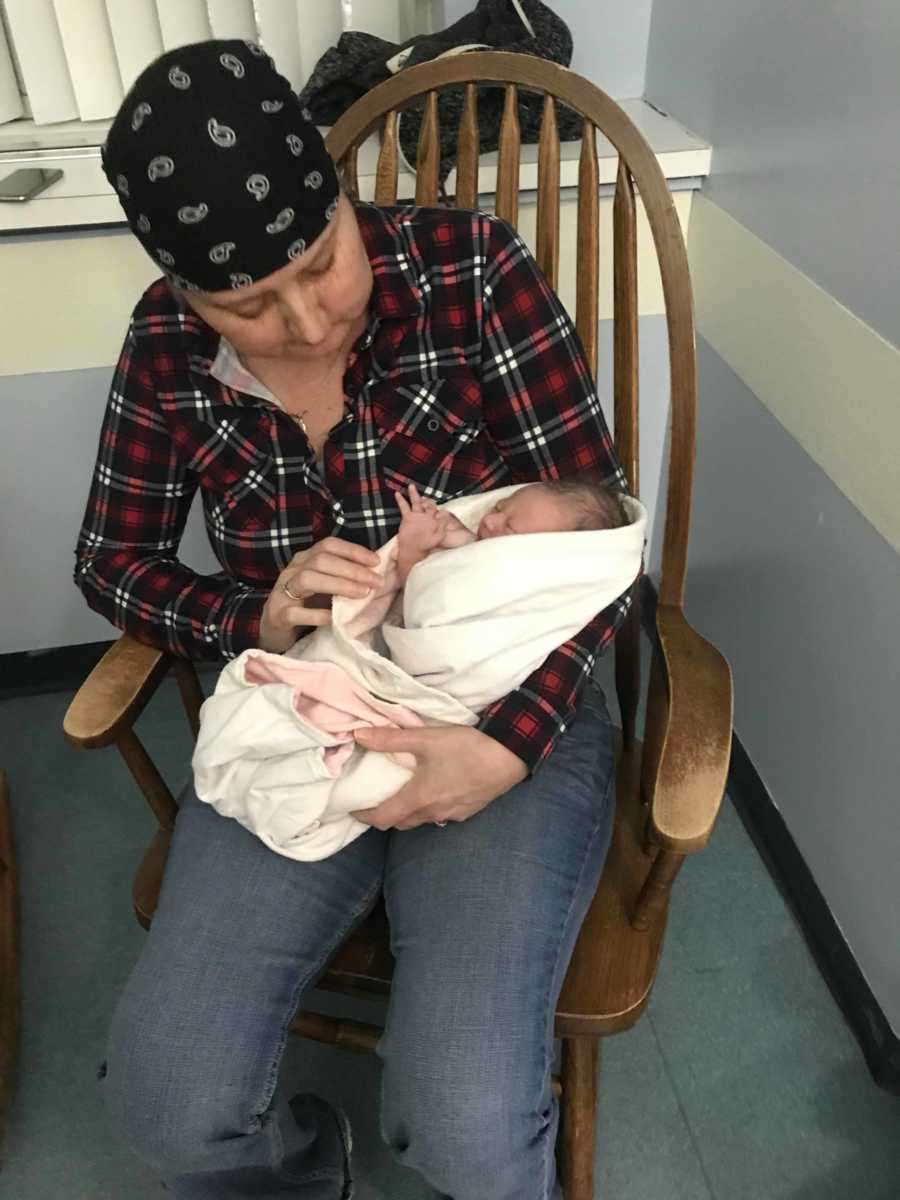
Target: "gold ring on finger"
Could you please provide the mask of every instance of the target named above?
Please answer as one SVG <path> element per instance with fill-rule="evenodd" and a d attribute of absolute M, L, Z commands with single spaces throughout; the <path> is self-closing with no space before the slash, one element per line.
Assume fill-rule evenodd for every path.
<path fill-rule="evenodd" d="M 303 597 L 297 595 L 291 591 L 286 581 L 283 581 L 281 585 L 282 591 L 292 600 L 298 603 L 302 603 Z"/>

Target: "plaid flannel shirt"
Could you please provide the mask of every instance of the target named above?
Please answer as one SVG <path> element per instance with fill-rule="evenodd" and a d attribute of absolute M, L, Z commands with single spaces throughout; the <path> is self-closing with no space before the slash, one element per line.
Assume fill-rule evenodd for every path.
<path fill-rule="evenodd" d="M 225 386 L 210 374 L 220 338 L 159 280 L 148 289 L 134 311 L 111 387 L 90 495 L 78 543 L 75 578 L 89 605 L 119 627 L 146 641 L 193 659 L 228 659 L 257 644 L 261 610 L 277 576 L 294 555 L 330 533 L 376 549 L 397 531 L 400 513 L 392 493 L 414 481 L 422 494 L 440 501 L 517 482 L 563 477 L 591 468 L 617 490 L 625 486 L 579 339 L 570 320 L 519 236 L 503 221 L 480 213 L 358 204 L 355 211 L 374 274 L 368 326 L 352 350 L 344 379 L 345 413 L 328 435 L 321 468 L 301 428 L 273 404 Z M 627 594 L 609 606 L 511 693 L 484 710 L 478 727 L 517 754 L 533 772 L 567 726 L 600 652 L 611 640 L 630 604 Z M 179 561 L 177 551 L 195 491 L 200 490 L 208 535 L 222 571 L 202 576 Z"/>

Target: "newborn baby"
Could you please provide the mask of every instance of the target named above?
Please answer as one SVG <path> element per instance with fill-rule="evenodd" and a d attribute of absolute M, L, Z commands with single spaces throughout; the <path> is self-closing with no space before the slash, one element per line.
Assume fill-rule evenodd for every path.
<path fill-rule="evenodd" d="M 588 478 L 573 480 L 541 482 L 525 486 L 496 504 L 481 520 L 475 535 L 454 515 L 419 495 L 414 483 L 410 483 L 408 500 L 399 490 L 395 495 L 403 517 L 398 532 L 397 570 L 400 587 L 404 586 L 411 568 L 436 550 L 449 549 L 489 538 L 528 533 L 556 532 L 620 528 L 628 522 L 620 500 L 615 493 Z"/>
<path fill-rule="evenodd" d="M 300 860 L 316 860 L 337 852 L 369 827 L 352 816 L 356 809 L 373 807 L 403 787 L 416 761 L 363 749 L 352 737 L 360 726 L 476 725 L 485 707 L 514 690 L 555 651 L 630 586 L 640 571 L 647 515 L 636 500 L 609 491 L 587 474 L 574 479 L 503 487 L 497 493 L 454 498 L 443 509 L 420 495 L 414 485 L 397 498 L 402 520 L 398 534 L 379 549 L 385 586 L 361 598 L 335 597 L 331 623 L 317 628 L 283 656 L 250 649 L 228 664 L 203 708 L 194 765 L 197 795 L 223 815 L 237 820 L 278 853 Z M 489 548 L 475 543 L 498 538 Z"/>

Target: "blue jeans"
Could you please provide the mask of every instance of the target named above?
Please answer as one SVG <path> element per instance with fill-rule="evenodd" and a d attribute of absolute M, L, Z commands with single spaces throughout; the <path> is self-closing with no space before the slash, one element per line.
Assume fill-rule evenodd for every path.
<path fill-rule="evenodd" d="M 610 839 L 613 805 L 613 732 L 601 692 L 590 688 L 575 720 L 537 772 L 466 821 L 405 831 L 370 829 L 337 854 L 317 862 L 301 863 L 276 855 L 234 821 L 220 816 L 188 790 L 182 798 L 158 909 L 147 942 L 121 997 L 112 1023 L 105 1088 L 111 1119 L 135 1151 L 158 1171 L 174 1197 L 186 1199 L 302 1196 L 308 1200 L 345 1200 L 353 1194 L 344 1117 L 317 1096 L 305 1093 L 286 1103 L 275 1088 L 288 1024 L 328 959 L 384 891 L 396 963 L 384 1033 L 376 1047 L 382 1063 L 381 1132 L 397 1161 L 420 1172 L 441 1195 L 457 1200 L 550 1200 L 560 1196 L 554 1154 L 559 1108 L 551 1089 L 555 1006 L 580 926 L 595 891 Z"/>

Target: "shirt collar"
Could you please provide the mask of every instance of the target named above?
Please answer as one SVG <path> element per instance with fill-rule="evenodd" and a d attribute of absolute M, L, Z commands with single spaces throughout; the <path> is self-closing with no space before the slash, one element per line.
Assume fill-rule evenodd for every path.
<path fill-rule="evenodd" d="M 251 372 L 242 363 L 237 352 L 228 339 L 220 334 L 217 353 L 208 370 L 209 375 L 225 386 L 237 391 L 269 402 L 279 407 L 283 407 L 276 396 Z"/>

